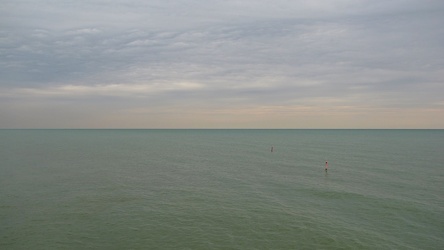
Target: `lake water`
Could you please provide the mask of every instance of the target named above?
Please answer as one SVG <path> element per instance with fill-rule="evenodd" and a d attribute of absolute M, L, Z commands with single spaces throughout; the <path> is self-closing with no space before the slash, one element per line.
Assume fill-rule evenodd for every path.
<path fill-rule="evenodd" d="M 0 249 L 444 249 L 444 130 L 0 130 Z M 325 160 L 329 163 L 328 173 L 324 171 Z"/>

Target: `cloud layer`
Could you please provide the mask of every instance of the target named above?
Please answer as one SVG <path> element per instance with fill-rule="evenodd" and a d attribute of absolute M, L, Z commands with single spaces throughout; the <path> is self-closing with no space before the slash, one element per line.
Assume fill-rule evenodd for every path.
<path fill-rule="evenodd" d="M 197 127 L 355 128 L 444 128 L 444 58 L 444 32 L 442 28 L 444 5 L 441 1 L 328 1 L 205 1 L 199 0 L 165 1 L 59 1 L 6 1 L 0 2 L 0 106 L 0 127 L 117 127 L 168 128 Z"/>

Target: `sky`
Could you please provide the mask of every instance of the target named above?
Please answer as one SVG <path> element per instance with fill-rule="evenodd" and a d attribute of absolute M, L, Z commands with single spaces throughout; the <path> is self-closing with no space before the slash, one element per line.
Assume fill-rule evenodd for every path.
<path fill-rule="evenodd" d="M 0 0 L 0 128 L 427 128 L 444 128 L 444 0 L 165 0 L 75 0 Z"/>

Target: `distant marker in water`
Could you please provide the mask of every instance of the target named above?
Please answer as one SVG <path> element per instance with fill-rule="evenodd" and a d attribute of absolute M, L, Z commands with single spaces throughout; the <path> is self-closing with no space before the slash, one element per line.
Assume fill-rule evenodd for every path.
<path fill-rule="evenodd" d="M 274 147 L 272 145 L 271 150 L 272 153 L 274 151 Z"/>
<path fill-rule="evenodd" d="M 328 170 L 328 161 L 326 161 L 325 164 L 325 172 L 329 171 Z"/>

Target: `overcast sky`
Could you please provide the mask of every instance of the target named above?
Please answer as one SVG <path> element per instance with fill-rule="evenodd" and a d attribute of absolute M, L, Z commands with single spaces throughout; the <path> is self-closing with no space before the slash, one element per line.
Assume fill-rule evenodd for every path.
<path fill-rule="evenodd" d="M 0 128 L 444 128 L 444 0 L 231 0 L 75 0 L 0 0 Z"/>

